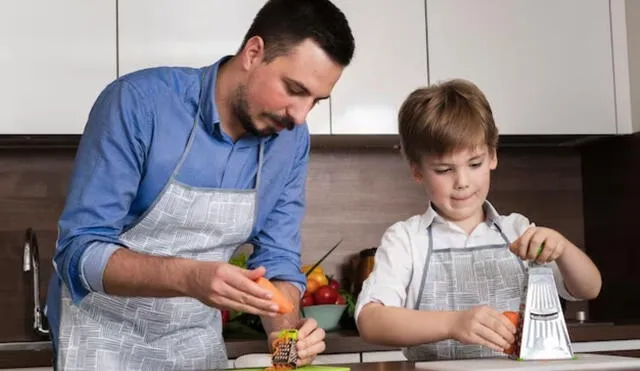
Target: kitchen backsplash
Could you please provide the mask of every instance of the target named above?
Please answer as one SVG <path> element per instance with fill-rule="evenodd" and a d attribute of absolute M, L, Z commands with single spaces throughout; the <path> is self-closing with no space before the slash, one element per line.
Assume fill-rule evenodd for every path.
<path fill-rule="evenodd" d="M 303 263 L 313 263 L 342 237 L 344 242 L 323 264 L 328 273 L 347 278 L 342 270 L 353 255 L 364 249 L 376 246 L 385 230 L 393 223 L 424 211 L 426 204 L 421 188 L 411 179 L 408 167 L 398 152 L 391 149 L 319 149 L 312 149 L 307 189 L 308 210 L 302 227 Z M 27 227 L 33 227 L 38 233 L 41 263 L 41 290 L 43 299 L 51 272 L 51 262 L 56 236 L 56 222 L 64 204 L 67 185 L 73 165 L 74 148 L 64 149 L 0 149 L 0 247 L 3 253 L 0 259 L 0 314 L 5 320 L 0 331 L 0 342 L 37 340 L 31 331 L 32 321 L 32 294 L 31 275 L 22 271 L 24 232 Z M 580 153 L 575 148 L 509 148 L 500 151 L 498 168 L 494 173 L 489 198 L 500 213 L 520 212 L 539 225 L 551 226 L 561 231 L 579 246 L 584 246 L 583 198 Z M 568 307 L 569 318 L 573 314 L 578 307 Z"/>

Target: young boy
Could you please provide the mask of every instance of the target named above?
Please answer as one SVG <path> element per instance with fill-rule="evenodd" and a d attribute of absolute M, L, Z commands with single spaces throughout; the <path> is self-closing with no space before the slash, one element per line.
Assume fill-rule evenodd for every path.
<path fill-rule="evenodd" d="M 490 183 L 490 172 L 498 166 L 496 150 L 498 135 L 490 106 L 483 93 L 472 83 L 462 80 L 451 80 L 441 84 L 415 90 L 404 102 L 399 113 L 399 129 L 404 153 L 409 162 L 414 179 L 423 185 L 429 204 L 426 213 L 394 224 L 386 231 L 377 250 L 374 269 L 363 285 L 356 307 L 356 322 L 362 337 L 372 343 L 404 347 L 404 354 L 410 360 L 432 360 L 495 357 L 505 356 L 503 352 L 514 342 L 515 327 L 501 312 L 519 310 L 527 263 L 531 261 L 546 263 L 553 268 L 559 294 L 566 300 L 592 299 L 598 295 L 601 285 L 600 273 L 590 259 L 578 248 L 556 230 L 532 225 L 527 218 L 518 214 L 500 215 L 486 199 Z"/>

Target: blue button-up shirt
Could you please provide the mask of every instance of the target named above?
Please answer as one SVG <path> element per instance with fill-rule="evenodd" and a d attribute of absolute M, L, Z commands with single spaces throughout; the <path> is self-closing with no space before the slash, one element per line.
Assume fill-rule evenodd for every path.
<path fill-rule="evenodd" d="M 65 207 L 59 221 L 59 233 L 54 260 L 55 272 L 50 286 L 47 311 L 55 337 L 59 318 L 60 285 L 63 281 L 76 304 L 91 291 L 103 291 L 102 274 L 110 255 L 119 247 L 119 235 L 131 226 L 153 203 L 169 179 L 185 148 L 199 105 L 201 109 L 197 135 L 190 152 L 177 177 L 178 181 L 196 187 L 247 189 L 255 187 L 260 141 L 264 142 L 264 156 L 260 186 L 257 192 L 257 216 L 249 242 L 255 246 L 248 263 L 250 268 L 265 266 L 267 278 L 288 281 L 304 291 L 305 279 L 300 270 L 300 226 L 304 210 L 304 193 L 310 142 L 307 125 L 297 125 L 294 129 L 263 138 L 247 134 L 235 142 L 221 130 L 220 120 L 215 103 L 215 86 L 218 67 L 226 58 L 202 69 L 184 68 L 155 68 L 139 71 L 122 77 L 110 84 L 99 96 L 92 109 L 76 155 L 75 166 Z"/>

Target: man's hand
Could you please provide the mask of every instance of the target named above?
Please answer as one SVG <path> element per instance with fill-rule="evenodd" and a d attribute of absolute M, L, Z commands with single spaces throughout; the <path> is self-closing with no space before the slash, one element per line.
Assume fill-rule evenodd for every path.
<path fill-rule="evenodd" d="M 525 260 L 534 261 L 541 264 L 554 261 L 562 255 L 566 247 L 571 244 L 565 237 L 558 232 L 552 229 L 541 227 L 528 227 L 525 231 L 519 238 L 510 245 L 510 250 L 516 255 Z"/>
<path fill-rule="evenodd" d="M 496 351 L 502 352 L 510 347 L 515 340 L 516 328 L 507 318 L 499 312 L 487 306 L 478 306 L 465 311 L 457 312 L 457 318 L 452 322 L 451 337 L 465 344 L 478 344 L 486 346 Z"/>
<path fill-rule="evenodd" d="M 325 331 L 317 326 L 317 322 L 311 318 L 306 318 L 299 321 L 298 325 L 296 327 L 298 330 L 298 339 L 296 347 L 297 353 L 299 358 L 297 362 L 297 366 L 311 364 L 318 354 L 323 352 L 326 348 L 324 340 L 325 338 Z M 274 331 L 269 334 L 269 344 L 272 344 L 275 339 L 277 338 L 279 331 Z"/>
<path fill-rule="evenodd" d="M 227 263 L 219 262 L 194 262 L 193 268 L 189 273 L 187 280 L 187 295 L 199 300 L 205 304 L 220 309 L 227 309 L 259 315 L 272 317 L 277 314 L 278 306 L 271 300 L 272 294 L 255 283 L 254 280 L 264 275 L 266 269 L 262 267 L 252 270 L 243 269 Z"/>

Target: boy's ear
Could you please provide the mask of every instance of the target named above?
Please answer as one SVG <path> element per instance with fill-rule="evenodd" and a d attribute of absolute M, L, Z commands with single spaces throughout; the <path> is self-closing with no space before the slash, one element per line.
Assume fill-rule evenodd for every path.
<path fill-rule="evenodd" d="M 490 170 L 494 170 L 497 168 L 498 162 L 497 153 L 495 149 L 494 149 L 491 154 L 490 159 Z"/>
<path fill-rule="evenodd" d="M 415 181 L 419 183 L 423 182 L 423 174 L 422 169 L 420 164 L 417 164 L 413 162 L 412 161 L 410 165 L 411 169 L 412 175 Z"/>

